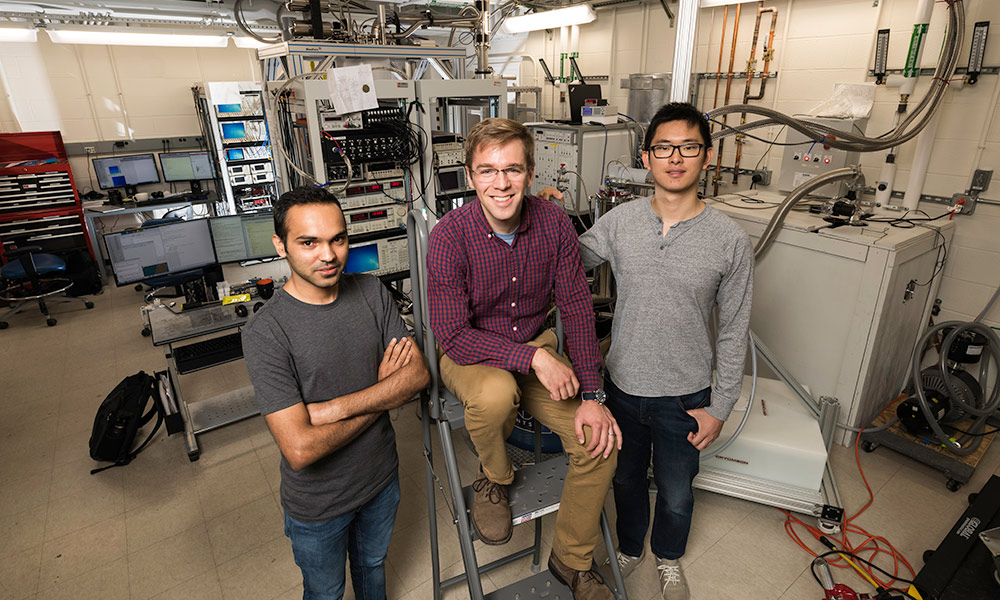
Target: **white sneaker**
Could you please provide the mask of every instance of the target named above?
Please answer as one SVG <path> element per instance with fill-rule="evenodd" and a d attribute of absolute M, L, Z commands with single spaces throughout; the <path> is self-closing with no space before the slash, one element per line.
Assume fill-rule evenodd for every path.
<path fill-rule="evenodd" d="M 638 566 L 644 560 L 645 552 L 641 553 L 637 558 L 623 553 L 618 549 L 616 552 L 616 558 L 624 581 Z M 610 557 L 605 560 L 604 565 L 609 567 L 610 563 Z"/>
<path fill-rule="evenodd" d="M 674 560 L 657 558 L 656 560 L 662 598 L 664 600 L 689 600 L 689 590 L 678 560 Z"/>

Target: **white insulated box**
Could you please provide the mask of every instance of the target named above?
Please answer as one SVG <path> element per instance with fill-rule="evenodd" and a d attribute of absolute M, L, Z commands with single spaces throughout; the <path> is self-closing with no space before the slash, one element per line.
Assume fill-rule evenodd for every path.
<path fill-rule="evenodd" d="M 706 460 L 702 465 L 717 470 L 775 482 L 815 492 L 819 492 L 827 459 L 827 454 L 817 420 L 782 381 L 758 377 L 754 405 L 746 425 L 738 438 L 722 452 Z M 726 422 L 716 444 L 728 440 L 744 417 L 751 386 L 751 377 L 745 378 L 741 399 Z"/>

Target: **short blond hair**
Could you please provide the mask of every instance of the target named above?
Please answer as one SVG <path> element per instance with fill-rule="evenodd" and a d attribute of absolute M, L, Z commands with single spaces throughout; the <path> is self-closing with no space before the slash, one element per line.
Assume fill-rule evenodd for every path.
<path fill-rule="evenodd" d="M 533 174 L 534 164 L 534 139 L 530 131 L 520 122 L 504 118 L 489 118 L 478 123 L 471 130 L 465 140 L 465 165 L 471 171 L 474 153 L 481 148 L 488 146 L 500 146 L 512 141 L 519 140 L 523 144 L 527 171 Z"/>

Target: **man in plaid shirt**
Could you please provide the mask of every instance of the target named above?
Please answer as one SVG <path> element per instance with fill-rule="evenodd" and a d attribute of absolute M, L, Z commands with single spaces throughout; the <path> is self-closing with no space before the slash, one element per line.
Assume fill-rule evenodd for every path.
<path fill-rule="evenodd" d="M 521 123 L 505 119 L 486 119 L 471 129 L 465 144 L 467 174 L 477 192 L 478 199 L 446 214 L 431 231 L 427 260 L 430 323 L 441 349 L 440 371 L 443 382 L 465 405 L 466 425 L 481 461 L 472 508 L 472 523 L 486 544 L 503 544 L 511 538 L 512 524 L 506 489 L 513 479 L 513 469 L 503 443 L 512 431 L 519 405 L 559 436 L 570 459 L 548 569 L 572 589 L 576 600 L 609 599 L 613 597 L 597 572 L 592 570 L 593 550 L 600 537 L 600 513 L 615 470 L 622 432 L 605 405 L 591 296 L 585 280 L 575 230 L 561 206 L 526 194 L 534 172 L 534 139 Z M 557 336 L 542 325 L 554 297 L 565 328 L 569 359 L 557 353 Z"/>

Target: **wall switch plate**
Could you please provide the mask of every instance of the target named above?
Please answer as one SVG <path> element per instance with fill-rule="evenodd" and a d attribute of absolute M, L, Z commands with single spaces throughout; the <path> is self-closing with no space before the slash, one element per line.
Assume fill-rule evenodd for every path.
<path fill-rule="evenodd" d="M 976 194 L 984 192 L 988 190 L 992 178 L 993 172 L 992 170 L 983 170 L 977 169 L 974 173 L 970 187 L 970 193 Z"/>

